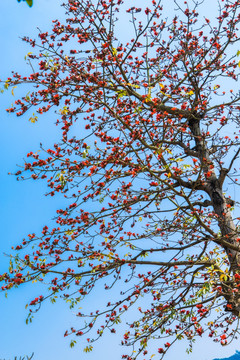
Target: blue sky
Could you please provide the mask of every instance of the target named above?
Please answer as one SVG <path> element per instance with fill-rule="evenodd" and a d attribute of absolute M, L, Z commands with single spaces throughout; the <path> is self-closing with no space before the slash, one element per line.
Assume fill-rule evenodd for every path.
<path fill-rule="evenodd" d="M 1 139 L 0 143 L 1 161 L 0 173 L 1 193 L 0 218 L 1 222 L 0 265 L 0 273 L 5 271 L 8 264 L 8 258 L 2 253 L 10 253 L 11 246 L 20 242 L 22 238 L 30 232 L 36 232 L 51 219 L 62 200 L 44 198 L 45 185 L 38 182 L 17 182 L 14 176 L 8 176 L 8 172 L 14 172 L 17 168 L 16 164 L 21 164 L 27 152 L 39 149 L 39 143 L 52 144 L 56 138 L 56 130 L 53 124 L 55 114 L 42 117 L 35 125 L 27 121 L 31 114 L 20 118 L 6 113 L 5 109 L 16 99 L 17 95 L 28 91 L 26 87 L 15 91 L 15 98 L 9 91 L 0 96 L 0 103 Z M 58 303 L 54 305 L 45 303 L 40 312 L 36 315 L 32 324 L 26 326 L 25 321 L 27 314 L 25 304 L 34 297 L 41 293 L 41 289 L 35 285 L 22 287 L 9 293 L 7 299 L 1 294 L 0 299 L 1 303 L 0 310 L 1 325 L 0 332 L 0 359 L 12 359 L 16 356 L 35 353 L 34 360 L 62 360 L 69 359 L 74 360 L 113 359 L 121 359 L 120 339 L 116 336 L 110 335 L 104 337 L 96 346 L 92 354 L 84 354 L 77 345 L 73 350 L 69 346 L 69 339 L 63 337 L 65 330 L 77 322 L 73 314 L 64 304 Z M 19 3 L 15 0 L 2 1 L 0 3 L 1 20 L 0 25 L 0 46 L 1 50 L 0 67 L 0 80 L 8 77 L 13 69 L 22 74 L 27 73 L 28 69 L 24 57 L 30 50 L 18 37 L 28 35 L 34 38 L 37 33 L 36 26 L 43 30 L 48 30 L 51 25 L 51 20 L 64 17 L 64 13 L 60 5 L 62 0 L 34 0 L 34 5 L 31 9 L 23 2 Z M 176 360 L 176 353 L 180 359 L 211 360 L 224 357 L 230 360 L 237 360 L 237 357 L 231 357 L 240 347 L 237 342 L 227 347 L 221 347 L 211 342 L 206 337 L 199 340 L 194 349 L 193 354 L 189 356 L 185 353 L 184 344 L 180 344 L 169 353 L 168 360 Z M 96 305 L 96 299 L 92 298 L 88 303 L 89 307 Z"/>

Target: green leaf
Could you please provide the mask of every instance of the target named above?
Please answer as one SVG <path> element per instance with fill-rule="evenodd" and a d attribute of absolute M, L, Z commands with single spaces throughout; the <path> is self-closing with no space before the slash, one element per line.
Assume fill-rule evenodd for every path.
<path fill-rule="evenodd" d="M 75 340 L 71 340 L 70 347 L 73 348 L 75 346 L 76 342 Z"/>
<path fill-rule="evenodd" d="M 134 109 L 134 113 L 136 113 L 140 114 L 142 111 L 142 107 L 137 107 Z"/>
<path fill-rule="evenodd" d="M 11 91 L 11 93 L 14 97 L 14 89 L 17 87 L 15 86 L 14 86 Z"/>
<path fill-rule="evenodd" d="M 35 123 L 38 119 L 38 117 L 37 116 L 33 116 L 35 115 L 34 112 L 32 117 L 29 118 L 29 120 L 31 123 Z"/>
<path fill-rule="evenodd" d="M 27 58 L 30 56 L 28 55 L 34 54 L 32 52 L 28 52 L 25 56 L 24 59 L 27 60 Z"/>
<path fill-rule="evenodd" d="M 8 89 L 9 85 L 9 83 L 8 85 L 9 80 L 7 80 L 4 85 L 4 88 L 7 89 Z"/>
<path fill-rule="evenodd" d="M 90 346 L 85 347 L 83 351 L 87 353 L 92 351 L 93 347 L 93 346 L 90 345 Z"/>
<path fill-rule="evenodd" d="M 22 1 L 26 1 L 26 2 L 30 8 L 31 6 L 32 8 L 33 2 L 33 0 L 24 0 Z M 17 0 L 19 3 L 21 0 Z"/>
<path fill-rule="evenodd" d="M 124 96 L 128 96 L 128 92 L 125 90 L 119 90 L 118 92 L 117 90 L 118 96 L 118 98 L 120 98 Z"/>
<path fill-rule="evenodd" d="M 117 50 L 114 48 L 112 48 L 112 52 L 113 56 L 116 56 L 117 54 Z"/>

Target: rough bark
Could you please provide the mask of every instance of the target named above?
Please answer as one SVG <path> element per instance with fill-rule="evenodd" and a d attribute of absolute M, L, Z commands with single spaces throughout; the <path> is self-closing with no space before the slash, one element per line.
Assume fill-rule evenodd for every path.
<path fill-rule="evenodd" d="M 222 293 L 227 302 L 226 310 L 229 311 L 238 316 L 240 315 L 240 295 L 234 279 L 236 274 L 238 274 L 240 269 L 240 253 L 237 249 L 238 247 L 240 251 L 240 246 L 238 240 L 238 232 L 233 220 L 231 212 L 229 208 L 229 204 L 233 206 L 233 202 L 230 203 L 229 199 L 224 196 L 222 186 L 228 170 L 223 168 L 218 177 L 212 167 L 211 156 L 205 140 L 200 128 L 200 123 L 202 115 L 197 115 L 189 119 L 188 123 L 195 141 L 197 153 L 202 165 L 202 168 L 204 175 L 211 173 L 211 176 L 206 176 L 205 191 L 209 196 L 211 200 L 211 204 L 215 213 L 218 217 L 218 225 L 221 233 L 220 242 L 218 238 L 218 243 L 223 247 L 227 254 L 229 262 L 229 273 L 232 279 L 224 282 L 222 282 Z M 222 239 L 224 241 L 224 245 L 220 243 Z M 228 243 L 229 247 L 225 244 Z M 229 246 L 234 245 L 230 248 Z"/>

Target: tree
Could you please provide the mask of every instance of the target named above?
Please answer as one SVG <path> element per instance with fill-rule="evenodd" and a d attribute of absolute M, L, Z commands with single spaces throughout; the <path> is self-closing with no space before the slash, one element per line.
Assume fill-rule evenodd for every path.
<path fill-rule="evenodd" d="M 122 0 L 111 1 L 69 0 L 65 3 L 67 18 L 65 25 L 54 19 L 52 32 L 39 32 L 40 44 L 26 36 L 23 40 L 36 49 L 27 55 L 32 69 L 39 68 L 26 78 L 15 72 L 5 83 L 5 89 L 26 83 L 35 87 L 7 110 L 21 116 L 34 107 L 36 114 L 28 119 L 34 123 L 40 115 L 56 108 L 56 126 L 61 127 L 62 136 L 49 150 L 41 146 L 41 152 L 29 152 L 23 168 L 16 173 L 19 179 L 45 179 L 49 188 L 48 195 L 62 194 L 69 202 L 67 207 L 57 210 L 54 228 L 44 227 L 41 235 L 29 234 L 16 249 L 17 253 L 11 255 L 10 271 L 1 276 L 4 291 L 34 280 L 47 284 L 46 294 L 38 296 L 30 302 L 30 318 L 46 299 L 59 296 L 73 307 L 89 297 L 98 295 L 102 288 L 106 290 L 109 300 L 104 307 L 94 310 L 89 314 L 79 312 L 80 324 L 78 329 L 72 328 L 64 335 L 81 336 L 91 333 L 85 352 L 91 351 L 93 342 L 106 331 L 116 333 L 116 326 L 133 307 L 140 315 L 128 324 L 121 344 L 133 346 L 133 352 L 122 357 L 133 360 L 139 355 L 148 356 L 148 342 L 156 338 L 157 350 L 163 357 L 172 344 L 183 338 L 189 340 L 189 352 L 195 338 L 205 333 L 225 346 L 239 332 L 240 297 L 239 218 L 236 214 L 237 201 L 231 198 L 238 186 L 239 158 L 239 127 L 240 93 L 234 87 L 240 75 L 237 42 L 239 41 L 240 1 L 219 1 L 217 18 L 210 20 L 198 14 L 202 5 L 192 0 L 192 8 L 184 1 L 174 1 L 176 9 L 173 20 L 165 20 L 163 1 L 149 1 L 146 9 L 135 7 L 127 8 Z M 130 17 L 133 34 L 126 43 L 119 38 L 117 16 Z M 116 291 L 120 287 L 121 291 L 116 301 Z"/>
<path fill-rule="evenodd" d="M 27 3 L 29 7 L 32 7 L 33 3 L 33 0 L 22 0 L 27 2 L 25 3 Z M 21 0 L 16 0 L 19 2 L 21 2 Z"/>

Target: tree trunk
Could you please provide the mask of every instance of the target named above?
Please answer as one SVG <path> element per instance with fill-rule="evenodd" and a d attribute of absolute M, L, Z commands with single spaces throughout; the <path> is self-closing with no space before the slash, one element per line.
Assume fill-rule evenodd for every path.
<path fill-rule="evenodd" d="M 240 245 L 238 241 L 238 236 L 236 227 L 234 223 L 227 199 L 222 192 L 222 186 L 228 170 L 224 168 L 217 179 L 210 157 L 210 153 L 205 139 L 200 128 L 200 121 L 202 117 L 195 115 L 189 121 L 189 126 L 194 137 L 198 154 L 206 180 L 205 183 L 205 190 L 211 199 L 213 209 L 218 218 L 218 223 L 221 233 L 221 238 L 217 243 L 223 247 L 227 254 L 229 262 L 229 276 L 231 273 L 231 277 L 226 281 L 222 282 L 222 294 L 227 301 L 226 311 L 229 311 L 238 316 L 240 315 L 240 294 L 235 279 L 235 275 L 239 273 L 240 267 L 240 253 L 236 248 L 240 249 Z M 236 249 L 229 247 L 231 245 Z M 229 246 L 226 243 L 230 244 Z"/>

